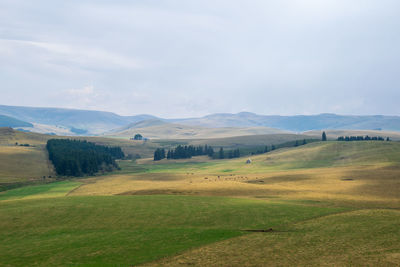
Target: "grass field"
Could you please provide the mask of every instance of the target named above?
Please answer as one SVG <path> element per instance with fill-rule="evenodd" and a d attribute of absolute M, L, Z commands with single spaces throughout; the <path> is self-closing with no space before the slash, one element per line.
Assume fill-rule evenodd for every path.
<path fill-rule="evenodd" d="M 78 187 L 81 183 L 74 181 L 62 181 L 60 182 L 56 182 L 47 184 L 39 185 L 27 186 L 6 191 L 0 194 L 0 200 L 19 200 L 23 199 L 44 198 L 49 198 L 66 196 L 70 191 Z"/>
<path fill-rule="evenodd" d="M 153 266 L 319 266 L 400 266 L 400 142 L 320 142 L 294 148 L 287 148 L 251 157 L 253 163 L 245 164 L 247 157 L 229 160 L 211 160 L 206 157 L 198 157 L 188 160 L 164 160 L 157 162 L 147 159 L 119 161 L 122 170 L 107 175 L 15 189 L 0 193 L 0 266 L 116 266 L 146 265 Z M 245 230 L 271 229 L 266 232 L 250 232 Z"/>
<path fill-rule="evenodd" d="M 342 211 L 345 209 L 301 204 L 268 202 L 257 200 L 211 197 L 171 196 L 116 196 L 108 197 L 101 196 L 97 197 L 67 197 L 9 201 L 0 203 L 0 262 L 15 266 L 25 265 L 36 266 L 58 266 L 71 264 L 96 265 L 134 265 L 153 260 L 199 246 L 245 234 L 245 229 L 264 229 L 272 227 L 276 229 L 284 229 L 291 223 Z"/>
<path fill-rule="evenodd" d="M 255 233 L 230 239 L 189 251 L 177 256 L 160 260 L 145 266 L 287 266 L 398 266 L 400 262 L 400 229 L 399 224 L 400 214 L 398 210 L 378 210 L 360 210 L 326 216 L 293 224 L 290 228 L 285 231 L 265 233 Z"/>
<path fill-rule="evenodd" d="M 24 182 L 38 180 L 42 180 L 44 175 L 47 178 L 54 175 L 53 167 L 48 160 L 46 151 L 42 144 L 34 147 L 27 147 L 17 146 L 13 146 L 0 146 L 0 185 L 5 185 L 20 182 Z"/>
<path fill-rule="evenodd" d="M 396 208 L 400 208 L 400 182 L 399 178 L 400 170 L 400 143 L 394 142 L 325 142 L 309 144 L 302 147 L 278 150 L 273 152 L 252 157 L 252 164 L 245 164 L 246 158 L 242 158 L 231 160 L 210 160 L 206 157 L 200 157 L 193 160 L 181 160 L 175 161 L 163 160 L 157 163 L 150 160 L 126 161 L 120 162 L 121 172 L 99 179 L 89 179 L 87 184 L 82 186 L 73 193 L 77 195 L 157 194 L 212 195 L 226 196 L 268 198 L 330 200 L 342 203 L 360 201 L 367 205 L 379 206 L 383 204 Z"/>

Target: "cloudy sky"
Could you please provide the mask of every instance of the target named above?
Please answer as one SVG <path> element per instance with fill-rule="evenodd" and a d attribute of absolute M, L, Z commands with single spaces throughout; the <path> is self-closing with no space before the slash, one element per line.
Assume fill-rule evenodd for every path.
<path fill-rule="evenodd" d="M 49 0 L 0 0 L 0 104 L 91 109 L 111 111 L 124 115 L 148 113 L 164 117 L 180 117 L 199 116 L 217 112 L 237 112 L 246 111 L 264 114 L 310 114 L 321 113 L 356 114 L 385 114 L 400 115 L 400 1 L 396 0 L 222 0 L 158 0 L 135 1 L 75 0 L 61 1 Z"/>

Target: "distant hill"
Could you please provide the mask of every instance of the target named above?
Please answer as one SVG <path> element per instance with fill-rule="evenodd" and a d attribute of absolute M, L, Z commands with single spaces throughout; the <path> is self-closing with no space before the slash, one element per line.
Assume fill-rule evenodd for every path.
<path fill-rule="evenodd" d="M 210 128 L 198 126 L 192 126 L 173 123 L 169 123 L 159 120 L 148 120 L 131 125 L 131 127 L 124 127 L 119 130 L 121 131 L 113 131 L 106 135 L 117 137 L 131 137 L 138 133 L 150 139 L 193 139 L 216 138 L 220 138 L 238 136 L 268 134 L 282 134 L 287 132 L 281 130 L 265 127 L 228 127 Z"/>
<path fill-rule="evenodd" d="M 19 127 L 32 127 L 34 126 L 30 123 L 11 117 L 3 115 L 0 115 L 0 127 L 14 127 L 12 128 Z"/>
<path fill-rule="evenodd" d="M 326 114 L 312 115 L 281 116 L 275 115 L 260 115 L 248 112 L 243 112 L 235 114 L 225 113 L 213 114 L 198 118 L 164 119 L 149 115 L 121 116 L 111 112 L 85 110 L 50 108 L 24 107 L 0 105 L 0 114 L 9 117 L 32 124 L 33 126 L 26 126 L 25 130 L 36 132 L 47 133 L 53 132 L 57 134 L 70 135 L 98 135 L 113 132 L 121 133 L 130 129 L 141 128 L 147 128 L 161 133 L 153 132 L 149 135 L 169 137 L 165 134 L 174 134 L 171 125 L 167 127 L 167 123 L 179 125 L 175 129 L 180 139 L 184 135 L 203 138 L 205 132 L 204 128 L 236 128 L 230 130 L 232 133 L 241 127 L 239 135 L 248 134 L 270 134 L 271 128 L 294 132 L 302 132 L 314 130 L 371 130 L 400 131 L 400 116 L 384 116 L 380 115 L 366 116 Z M 214 130 L 222 137 L 225 130 Z M 129 132 L 125 132 L 123 136 L 128 136 Z M 201 131 L 197 134 L 193 130 Z M 259 129 L 248 130 L 255 127 Z M 164 131 L 166 126 L 169 131 Z M 229 134 L 226 136 L 234 136 Z"/>
<path fill-rule="evenodd" d="M 86 110 L 67 109 L 55 108 L 46 108 L 28 107 L 12 106 L 0 105 L 0 114 L 17 118 L 20 120 L 43 125 L 49 125 L 60 127 L 66 127 L 72 129 L 72 133 L 99 134 L 103 133 L 112 129 L 121 127 L 128 124 L 156 117 L 150 115 L 122 116 L 109 112 Z"/>
<path fill-rule="evenodd" d="M 168 124 L 169 123 L 165 121 L 160 119 L 147 119 L 149 120 L 145 120 L 137 122 L 131 123 L 123 127 L 116 129 L 110 132 L 115 132 L 115 133 L 127 131 L 140 128 L 143 128 L 156 126 Z"/>
<path fill-rule="evenodd" d="M 209 115 L 201 118 L 179 119 L 173 121 L 181 124 L 208 127 L 258 127 L 262 126 L 276 128 L 289 131 L 300 132 L 312 130 L 331 129 L 367 130 L 379 130 L 400 131 L 400 116 L 381 116 L 383 115 L 367 116 L 339 115 L 333 114 L 306 115 L 286 116 L 275 116 L 259 115 L 247 112 L 242 112 L 237 114 L 222 113 Z"/>

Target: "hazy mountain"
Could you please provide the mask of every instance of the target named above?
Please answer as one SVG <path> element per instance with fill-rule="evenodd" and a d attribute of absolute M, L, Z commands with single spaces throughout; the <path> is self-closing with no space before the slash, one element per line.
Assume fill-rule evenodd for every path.
<path fill-rule="evenodd" d="M 178 124 L 181 126 L 193 126 L 207 128 L 242 128 L 263 127 L 279 129 L 287 131 L 299 132 L 325 129 L 370 130 L 400 131 L 400 116 L 384 116 L 380 115 L 370 116 L 339 115 L 331 114 L 286 116 L 270 115 L 260 115 L 247 112 L 243 112 L 235 114 L 225 113 L 212 114 L 199 118 L 171 119 L 163 119 L 150 115 L 122 116 L 111 112 L 53 108 L 43 108 L 11 106 L 0 105 L 0 114 L 15 119 L 35 125 L 33 126 L 26 126 L 25 129 L 33 131 L 42 132 L 53 129 L 56 134 L 62 130 L 63 134 L 80 135 L 84 135 L 108 133 L 113 130 L 113 132 L 122 132 L 129 129 L 160 126 L 163 126 L 166 122 Z"/>
<path fill-rule="evenodd" d="M 13 127 L 11 128 L 20 127 L 30 127 L 34 126 L 32 124 L 15 118 L 3 115 L 0 115 L 0 127 Z"/>
<path fill-rule="evenodd" d="M 84 110 L 53 108 L 46 108 L 11 106 L 0 105 L 0 114 L 13 117 L 31 123 L 35 123 L 43 125 L 62 127 L 71 129 L 71 134 L 100 134 L 113 129 L 121 127 L 133 122 L 137 122 L 151 118 L 155 118 L 154 116 L 148 115 L 126 116 L 122 116 L 109 112 Z"/>
<path fill-rule="evenodd" d="M 209 115 L 201 118 L 179 119 L 174 121 L 187 125 L 192 125 L 208 127 L 248 127 L 263 126 L 281 129 L 290 131 L 301 132 L 310 130 L 331 129 L 375 130 L 380 129 L 385 130 L 400 131 L 400 116 L 383 116 L 379 115 L 373 116 L 364 116 L 342 115 L 329 114 L 309 115 L 285 116 L 275 116 L 259 115 L 247 112 L 243 112 L 236 114 L 230 114 L 226 113 Z"/>
<path fill-rule="evenodd" d="M 128 125 L 121 127 L 117 129 L 112 130 L 111 132 L 121 132 L 134 129 L 143 128 L 161 125 L 167 124 L 169 123 L 164 120 L 160 119 L 146 119 L 148 120 L 144 120 L 128 124 Z"/>

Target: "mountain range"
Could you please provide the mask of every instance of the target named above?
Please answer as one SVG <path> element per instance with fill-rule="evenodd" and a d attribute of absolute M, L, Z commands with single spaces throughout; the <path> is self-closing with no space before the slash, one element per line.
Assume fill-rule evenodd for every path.
<path fill-rule="evenodd" d="M 121 136 L 129 135 L 137 129 L 146 129 L 147 132 L 163 130 L 167 136 L 169 128 L 171 133 L 180 128 L 189 132 L 201 131 L 207 128 L 223 128 L 231 131 L 239 129 L 246 129 L 242 134 L 248 133 L 249 128 L 256 128 L 265 134 L 270 132 L 272 127 L 276 129 L 274 133 L 281 131 L 299 132 L 328 129 L 337 130 L 341 129 L 352 130 L 373 130 L 400 131 L 400 116 L 370 115 L 372 116 L 326 114 L 285 116 L 273 115 L 260 115 L 248 112 L 243 112 L 235 114 L 225 113 L 219 113 L 197 118 L 165 119 L 146 114 L 131 116 L 123 116 L 110 112 L 87 110 L 14 106 L 0 105 L 0 125 L 31 131 L 69 135 L 105 135 Z"/>

